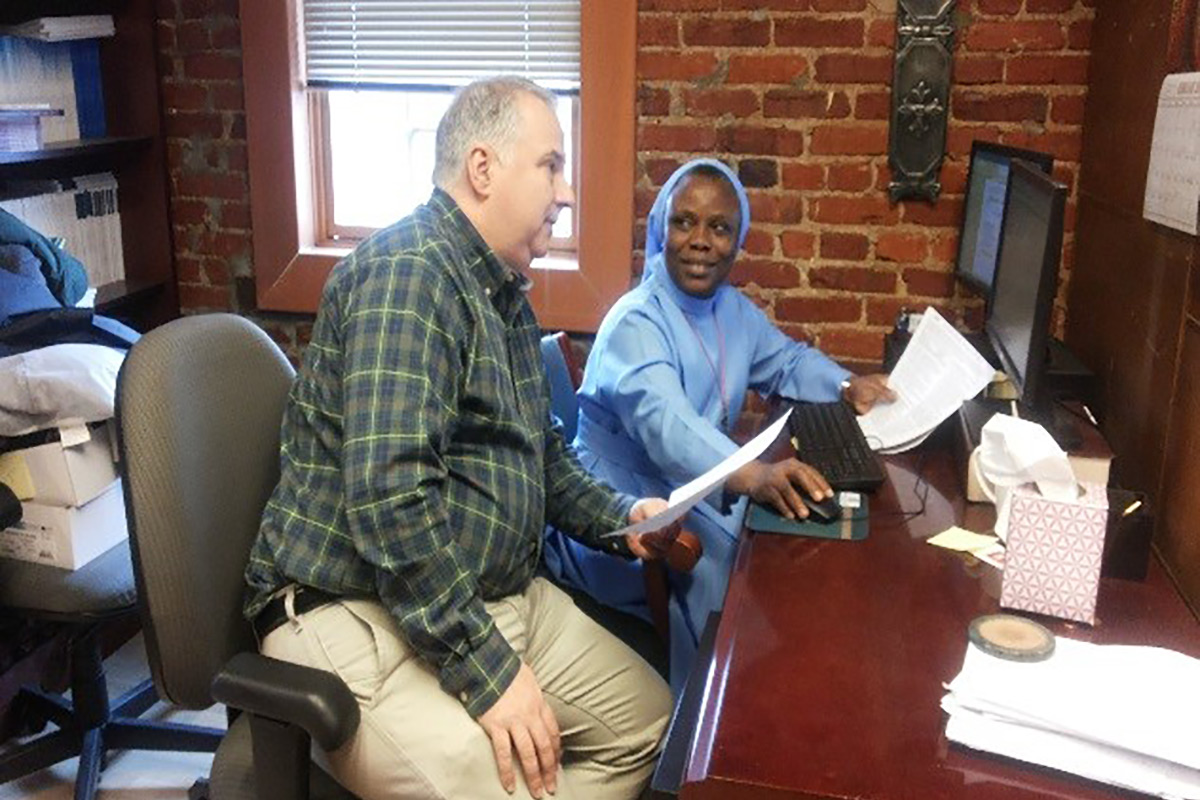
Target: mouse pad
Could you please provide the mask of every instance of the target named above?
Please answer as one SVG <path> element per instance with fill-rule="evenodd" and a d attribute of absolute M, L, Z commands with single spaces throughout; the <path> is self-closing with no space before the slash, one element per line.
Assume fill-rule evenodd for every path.
<path fill-rule="evenodd" d="M 750 503 L 745 523 L 746 527 L 757 532 L 770 533 L 817 538 L 848 540 L 861 540 L 867 538 L 869 529 L 868 498 L 864 495 L 859 495 L 859 508 L 843 507 L 843 517 L 831 523 L 785 519 L 773 510 L 754 502 Z"/>

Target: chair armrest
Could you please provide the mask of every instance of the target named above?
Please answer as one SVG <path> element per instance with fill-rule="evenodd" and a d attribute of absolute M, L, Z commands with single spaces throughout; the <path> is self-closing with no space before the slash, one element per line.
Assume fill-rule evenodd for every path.
<path fill-rule="evenodd" d="M 271 658 L 256 653 L 242 652 L 231 658 L 213 680 L 212 691 L 214 699 L 228 706 L 253 714 L 300 727 L 325 751 L 336 750 L 354 734 L 360 722 L 360 709 L 353 695 L 343 681 L 332 673 Z"/>

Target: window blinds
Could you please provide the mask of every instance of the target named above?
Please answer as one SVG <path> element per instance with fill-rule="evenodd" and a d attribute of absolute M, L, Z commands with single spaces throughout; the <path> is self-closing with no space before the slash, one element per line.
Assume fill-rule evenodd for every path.
<path fill-rule="evenodd" d="M 309 87 L 339 87 L 432 89 L 457 87 L 480 77 L 498 74 L 518 74 L 556 91 L 574 91 L 579 87 L 580 0 L 303 0 L 306 76 Z"/>

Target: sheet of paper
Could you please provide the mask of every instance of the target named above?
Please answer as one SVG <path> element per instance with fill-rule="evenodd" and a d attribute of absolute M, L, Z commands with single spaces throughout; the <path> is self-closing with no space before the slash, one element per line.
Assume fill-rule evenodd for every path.
<path fill-rule="evenodd" d="M 921 322 L 889 378 L 888 384 L 898 396 L 895 402 L 876 406 L 857 419 L 871 449 L 898 452 L 904 445 L 915 446 L 941 422 L 955 412 L 964 401 L 977 395 L 992 379 L 995 371 L 964 338 L 931 307 L 922 316 Z"/>
<path fill-rule="evenodd" d="M 34 488 L 31 475 L 23 454 L 18 451 L 0 454 L 0 483 L 7 484 L 19 500 L 31 500 L 34 496 Z"/>
<path fill-rule="evenodd" d="M 991 549 L 998 541 L 994 535 L 981 534 L 966 530 L 957 526 L 952 526 L 946 530 L 926 540 L 928 544 L 955 551 L 968 552 Z"/>
<path fill-rule="evenodd" d="M 1197 235 L 1197 217 L 1200 210 L 1200 72 L 1167 75 L 1160 90 L 1145 191 L 1143 216 L 1148 219 L 1193 235 Z"/>
<path fill-rule="evenodd" d="M 643 521 L 604 535 L 605 538 L 656 531 L 681 518 L 702 499 L 724 484 L 731 474 L 758 457 L 778 438 L 791 412 L 790 407 L 782 416 L 750 441 L 712 469 L 672 492 L 668 500 L 668 507 L 658 514 Z"/>

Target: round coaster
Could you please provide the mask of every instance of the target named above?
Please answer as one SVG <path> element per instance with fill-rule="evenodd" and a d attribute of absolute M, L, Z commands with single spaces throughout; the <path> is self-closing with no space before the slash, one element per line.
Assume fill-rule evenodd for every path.
<path fill-rule="evenodd" d="M 991 655 L 1010 660 L 1033 662 L 1046 660 L 1053 654 L 1055 647 L 1055 636 L 1045 627 L 1034 621 L 1011 614 L 992 614 L 976 618 L 969 625 L 968 634 L 969 640 Z"/>

